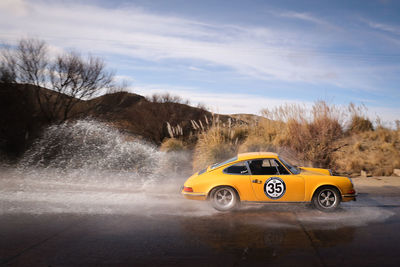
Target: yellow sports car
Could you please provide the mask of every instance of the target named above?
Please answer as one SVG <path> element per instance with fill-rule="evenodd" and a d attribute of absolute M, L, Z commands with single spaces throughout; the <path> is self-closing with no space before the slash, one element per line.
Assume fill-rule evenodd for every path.
<path fill-rule="evenodd" d="M 267 203 L 276 202 L 310 202 L 318 209 L 324 211 L 334 211 L 341 202 L 356 200 L 356 193 L 350 178 L 332 175 L 330 170 L 317 168 L 297 167 L 290 164 L 275 153 L 267 152 L 239 154 L 235 157 L 221 163 L 214 164 L 196 173 L 186 180 L 181 192 L 187 199 L 204 200 L 209 200 L 214 208 L 221 211 L 226 211 L 234 209 L 242 202 L 263 202 Z"/>

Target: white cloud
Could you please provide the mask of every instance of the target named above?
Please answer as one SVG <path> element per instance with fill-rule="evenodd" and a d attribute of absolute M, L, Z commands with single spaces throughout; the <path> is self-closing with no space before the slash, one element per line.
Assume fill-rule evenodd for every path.
<path fill-rule="evenodd" d="M 115 75 L 115 77 L 114 77 L 116 81 L 116 82 L 123 83 L 132 84 L 136 81 L 135 80 L 132 76 L 124 75 Z"/>
<path fill-rule="evenodd" d="M 391 33 L 398 35 L 400 35 L 400 27 L 397 27 L 392 25 L 375 22 L 370 20 L 362 19 L 360 20 L 362 21 L 368 25 L 370 27 L 374 29 L 383 31 Z"/>
<path fill-rule="evenodd" d="M 400 120 L 400 111 L 398 108 L 394 108 L 382 107 L 377 106 L 375 107 L 368 107 L 368 113 L 367 111 L 368 116 L 371 120 L 375 120 L 379 118 L 383 121 L 384 125 L 385 126 L 394 128 L 395 127 L 394 123 L 396 120 Z"/>
<path fill-rule="evenodd" d="M 189 87 L 181 87 L 165 85 L 139 85 L 131 88 L 131 92 L 146 96 L 150 96 L 153 94 L 162 94 L 167 92 L 173 95 L 177 95 L 190 101 L 194 106 L 200 103 L 204 104 L 213 112 L 223 114 L 229 114 L 246 113 L 259 114 L 262 109 L 267 108 L 277 107 L 286 103 L 302 103 L 311 106 L 312 103 L 304 101 L 300 101 L 295 99 L 280 99 L 267 97 L 260 95 L 251 95 L 240 93 L 217 93 L 203 92 L 197 88 Z"/>
<path fill-rule="evenodd" d="M 0 3 L 0 9 L 1 11 L 10 13 L 16 16 L 23 16 L 27 14 L 27 7 L 24 0 L 1 0 Z"/>
<path fill-rule="evenodd" d="M 103 55 L 107 54 L 120 55 L 127 59 L 133 58 L 156 62 L 170 60 L 187 60 L 191 70 L 204 69 L 203 64 L 212 64 L 228 68 L 241 75 L 258 79 L 292 82 L 325 83 L 341 86 L 364 88 L 372 84 L 367 80 L 353 77 L 354 71 L 345 64 L 338 64 L 335 55 L 325 54 L 318 51 L 319 38 L 311 33 L 293 31 L 264 27 L 214 24 L 177 17 L 150 13 L 134 7 L 119 9 L 111 9 L 75 3 L 68 4 L 59 2 L 30 1 L 24 5 L 28 11 L 18 19 L 6 10 L 0 10 L 0 39 L 14 40 L 27 35 L 37 36 L 65 49 L 74 48 Z M 329 25 L 325 21 L 304 13 L 287 12 L 284 16 L 297 18 L 320 24 Z"/>
<path fill-rule="evenodd" d="M 338 29 L 340 29 L 338 27 L 320 18 L 314 16 L 308 13 L 294 12 L 290 11 L 292 12 L 283 12 L 279 13 L 280 16 L 289 18 L 301 20 L 324 26 L 328 26 L 329 28 Z"/>

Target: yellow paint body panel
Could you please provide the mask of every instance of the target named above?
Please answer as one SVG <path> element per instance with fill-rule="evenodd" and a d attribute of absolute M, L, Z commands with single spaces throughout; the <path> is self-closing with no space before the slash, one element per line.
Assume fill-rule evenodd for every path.
<path fill-rule="evenodd" d="M 193 192 L 186 192 L 182 191 L 183 196 L 189 199 L 206 200 L 212 190 L 217 187 L 222 186 L 230 186 L 236 190 L 241 201 L 268 202 L 310 202 L 315 191 L 322 186 L 333 186 L 337 188 L 342 196 L 342 201 L 349 201 L 355 199 L 355 193 L 348 194 L 354 189 L 351 181 L 348 177 L 331 176 L 329 170 L 323 169 L 301 167 L 301 173 L 297 174 L 277 175 L 261 175 L 239 174 L 228 174 L 224 172 L 224 169 L 237 163 L 257 159 L 274 159 L 284 165 L 276 153 L 266 152 L 249 153 L 239 154 L 235 160 L 220 166 L 216 167 L 209 166 L 201 175 L 197 173 L 188 178 L 183 186 L 192 188 Z M 283 180 L 286 187 L 284 194 L 278 199 L 272 199 L 265 194 L 264 187 L 265 184 L 271 176 Z"/>

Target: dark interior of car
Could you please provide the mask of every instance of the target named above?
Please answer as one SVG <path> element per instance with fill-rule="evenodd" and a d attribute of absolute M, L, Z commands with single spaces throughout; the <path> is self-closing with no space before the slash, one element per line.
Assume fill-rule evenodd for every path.
<path fill-rule="evenodd" d="M 249 163 L 250 170 L 252 175 L 270 175 L 289 174 L 289 172 L 278 162 L 276 162 L 277 166 L 262 166 L 262 160 L 258 161 L 255 160 Z M 235 164 L 225 169 L 224 172 L 230 174 L 249 174 L 246 166 L 244 165 L 237 165 Z"/>
<path fill-rule="evenodd" d="M 248 172 L 246 166 L 233 165 L 233 166 L 228 167 L 225 171 L 226 173 L 233 174 L 248 174 Z"/>

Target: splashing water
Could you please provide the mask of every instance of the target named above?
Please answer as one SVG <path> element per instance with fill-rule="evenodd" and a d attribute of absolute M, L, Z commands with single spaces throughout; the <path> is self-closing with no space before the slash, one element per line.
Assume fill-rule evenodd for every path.
<path fill-rule="evenodd" d="M 157 147 L 128 134 L 124 134 L 104 123 L 90 120 L 79 120 L 73 123 L 66 123 L 49 127 L 42 136 L 24 156 L 17 167 L 21 173 L 32 173 L 39 177 L 51 178 L 57 176 L 56 173 L 60 173 L 59 178 L 71 182 L 71 178 L 78 180 L 88 178 L 85 182 L 93 181 L 97 177 L 108 177 L 107 184 L 113 181 L 117 182 L 122 179 L 144 183 L 170 178 L 179 175 L 187 175 L 191 165 L 190 158 L 186 153 L 166 153 L 158 151 Z"/>
<path fill-rule="evenodd" d="M 180 195 L 180 187 L 186 179 L 191 168 L 190 157 L 187 153 L 182 152 L 168 153 L 160 152 L 156 147 L 130 135 L 124 134 L 106 124 L 95 121 L 81 120 L 72 123 L 67 123 L 60 125 L 54 125 L 48 128 L 41 137 L 24 156 L 16 168 L 2 168 L 0 179 L 0 200 L 2 204 L 2 213 L 15 212 L 43 213 L 54 212 L 109 213 L 129 213 L 142 212 L 158 213 L 162 212 L 169 213 L 180 209 L 184 202 Z M 189 202 L 187 206 L 189 211 L 203 209 L 197 203 Z"/>
<path fill-rule="evenodd" d="M 134 140 L 132 136 L 122 134 L 105 124 L 94 121 L 80 120 L 74 123 L 66 123 L 59 125 L 54 125 L 48 128 L 41 139 L 34 144 L 33 148 L 29 150 L 19 164 L 24 167 L 40 167 L 66 169 L 75 169 L 77 168 L 86 169 L 129 170 L 142 174 L 150 174 L 157 168 L 160 162 L 161 154 L 154 146 Z"/>

